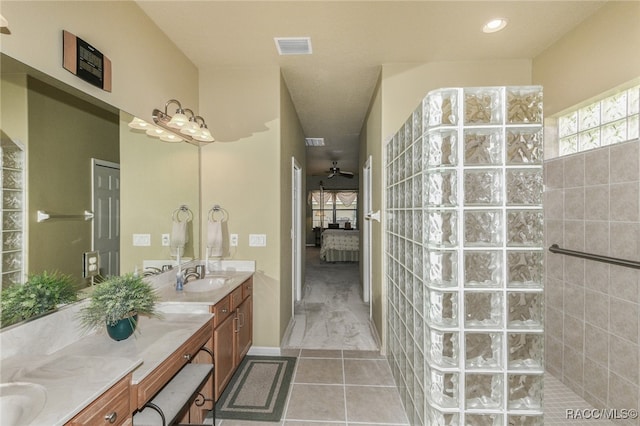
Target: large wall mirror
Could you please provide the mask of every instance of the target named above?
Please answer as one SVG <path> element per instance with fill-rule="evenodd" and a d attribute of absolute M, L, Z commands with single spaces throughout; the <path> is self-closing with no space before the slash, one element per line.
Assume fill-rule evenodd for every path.
<path fill-rule="evenodd" d="M 163 234 L 170 234 L 175 211 L 184 205 L 189 210 L 188 241 L 182 259 L 198 258 L 199 252 L 199 147 L 184 143 L 166 143 L 128 127 L 132 116 L 37 71 L 3 54 L 1 60 L 2 189 L 2 287 L 24 282 L 28 274 L 55 271 L 70 275 L 82 286 L 90 285 L 91 281 L 83 277 L 83 254 L 97 248 L 101 253 L 101 275 L 120 274 L 142 269 L 146 261 L 175 262 L 170 246 L 163 245 Z"/>

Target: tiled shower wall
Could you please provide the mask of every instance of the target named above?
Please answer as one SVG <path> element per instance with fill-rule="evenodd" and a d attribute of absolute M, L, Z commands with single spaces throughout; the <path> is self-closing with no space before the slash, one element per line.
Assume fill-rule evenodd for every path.
<path fill-rule="evenodd" d="M 640 396 L 640 287 L 640 270 L 611 265 L 547 252 L 546 257 L 545 302 L 545 368 L 597 408 L 639 409 Z M 551 160 L 545 161 L 545 245 L 557 244 L 563 248 L 639 261 L 640 255 L 640 140 L 600 148 Z M 629 424 L 640 425 L 637 420 Z"/>
<path fill-rule="evenodd" d="M 431 91 L 385 148 L 386 212 L 385 219 L 386 281 L 388 294 L 387 339 L 388 358 L 411 425 L 449 426 L 465 424 L 473 426 L 542 425 L 543 352 L 542 303 L 543 214 L 542 209 L 542 93 L 540 87 L 483 87 Z"/>

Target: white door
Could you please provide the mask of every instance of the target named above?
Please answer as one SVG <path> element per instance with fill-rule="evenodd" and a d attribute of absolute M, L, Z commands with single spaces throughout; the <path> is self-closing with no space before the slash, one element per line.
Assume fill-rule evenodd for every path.
<path fill-rule="evenodd" d="M 294 309 L 295 301 L 300 301 L 302 297 L 302 205 L 302 171 L 301 167 L 293 156 L 292 158 L 292 227 L 291 231 L 292 245 L 292 276 L 294 297 L 292 301 L 292 310 Z"/>
<path fill-rule="evenodd" d="M 120 235 L 120 168 L 119 164 L 100 160 L 92 159 L 93 188 L 92 201 L 94 215 L 93 224 L 93 250 L 99 252 L 100 260 L 100 276 L 119 275 Z"/>
<path fill-rule="evenodd" d="M 363 299 L 365 303 L 370 303 L 371 279 L 371 234 L 372 236 L 371 219 L 372 204 L 371 197 L 371 169 L 372 157 L 369 156 L 363 168 L 363 198 L 362 205 L 365 218 L 363 225 L 363 245 L 362 249 L 363 253 Z M 370 305 L 370 316 L 371 314 L 371 303 Z"/>

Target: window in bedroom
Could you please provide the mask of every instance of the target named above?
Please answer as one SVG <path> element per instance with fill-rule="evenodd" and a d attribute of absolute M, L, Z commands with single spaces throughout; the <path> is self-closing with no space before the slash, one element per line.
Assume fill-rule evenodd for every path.
<path fill-rule="evenodd" d="M 353 229 L 357 229 L 357 203 L 358 191 L 349 191 L 317 190 L 310 192 L 313 222 L 313 228 L 319 227 L 328 228 L 330 224 L 338 224 L 339 228 L 344 228 L 347 221 Z"/>
<path fill-rule="evenodd" d="M 636 86 L 603 98 L 595 102 L 558 117 L 559 149 L 559 155 L 566 155 L 639 138 L 640 134 L 640 84 Z"/>

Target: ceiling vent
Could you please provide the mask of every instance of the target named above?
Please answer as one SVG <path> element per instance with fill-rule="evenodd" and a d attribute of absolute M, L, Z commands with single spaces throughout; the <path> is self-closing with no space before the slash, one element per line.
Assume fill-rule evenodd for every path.
<path fill-rule="evenodd" d="M 279 38 L 274 38 L 278 51 L 279 55 L 299 55 L 310 54 L 312 53 L 312 49 L 310 37 L 301 37 Z"/>
<path fill-rule="evenodd" d="M 312 147 L 325 146 L 324 138 L 305 138 L 305 145 L 309 147 Z"/>

